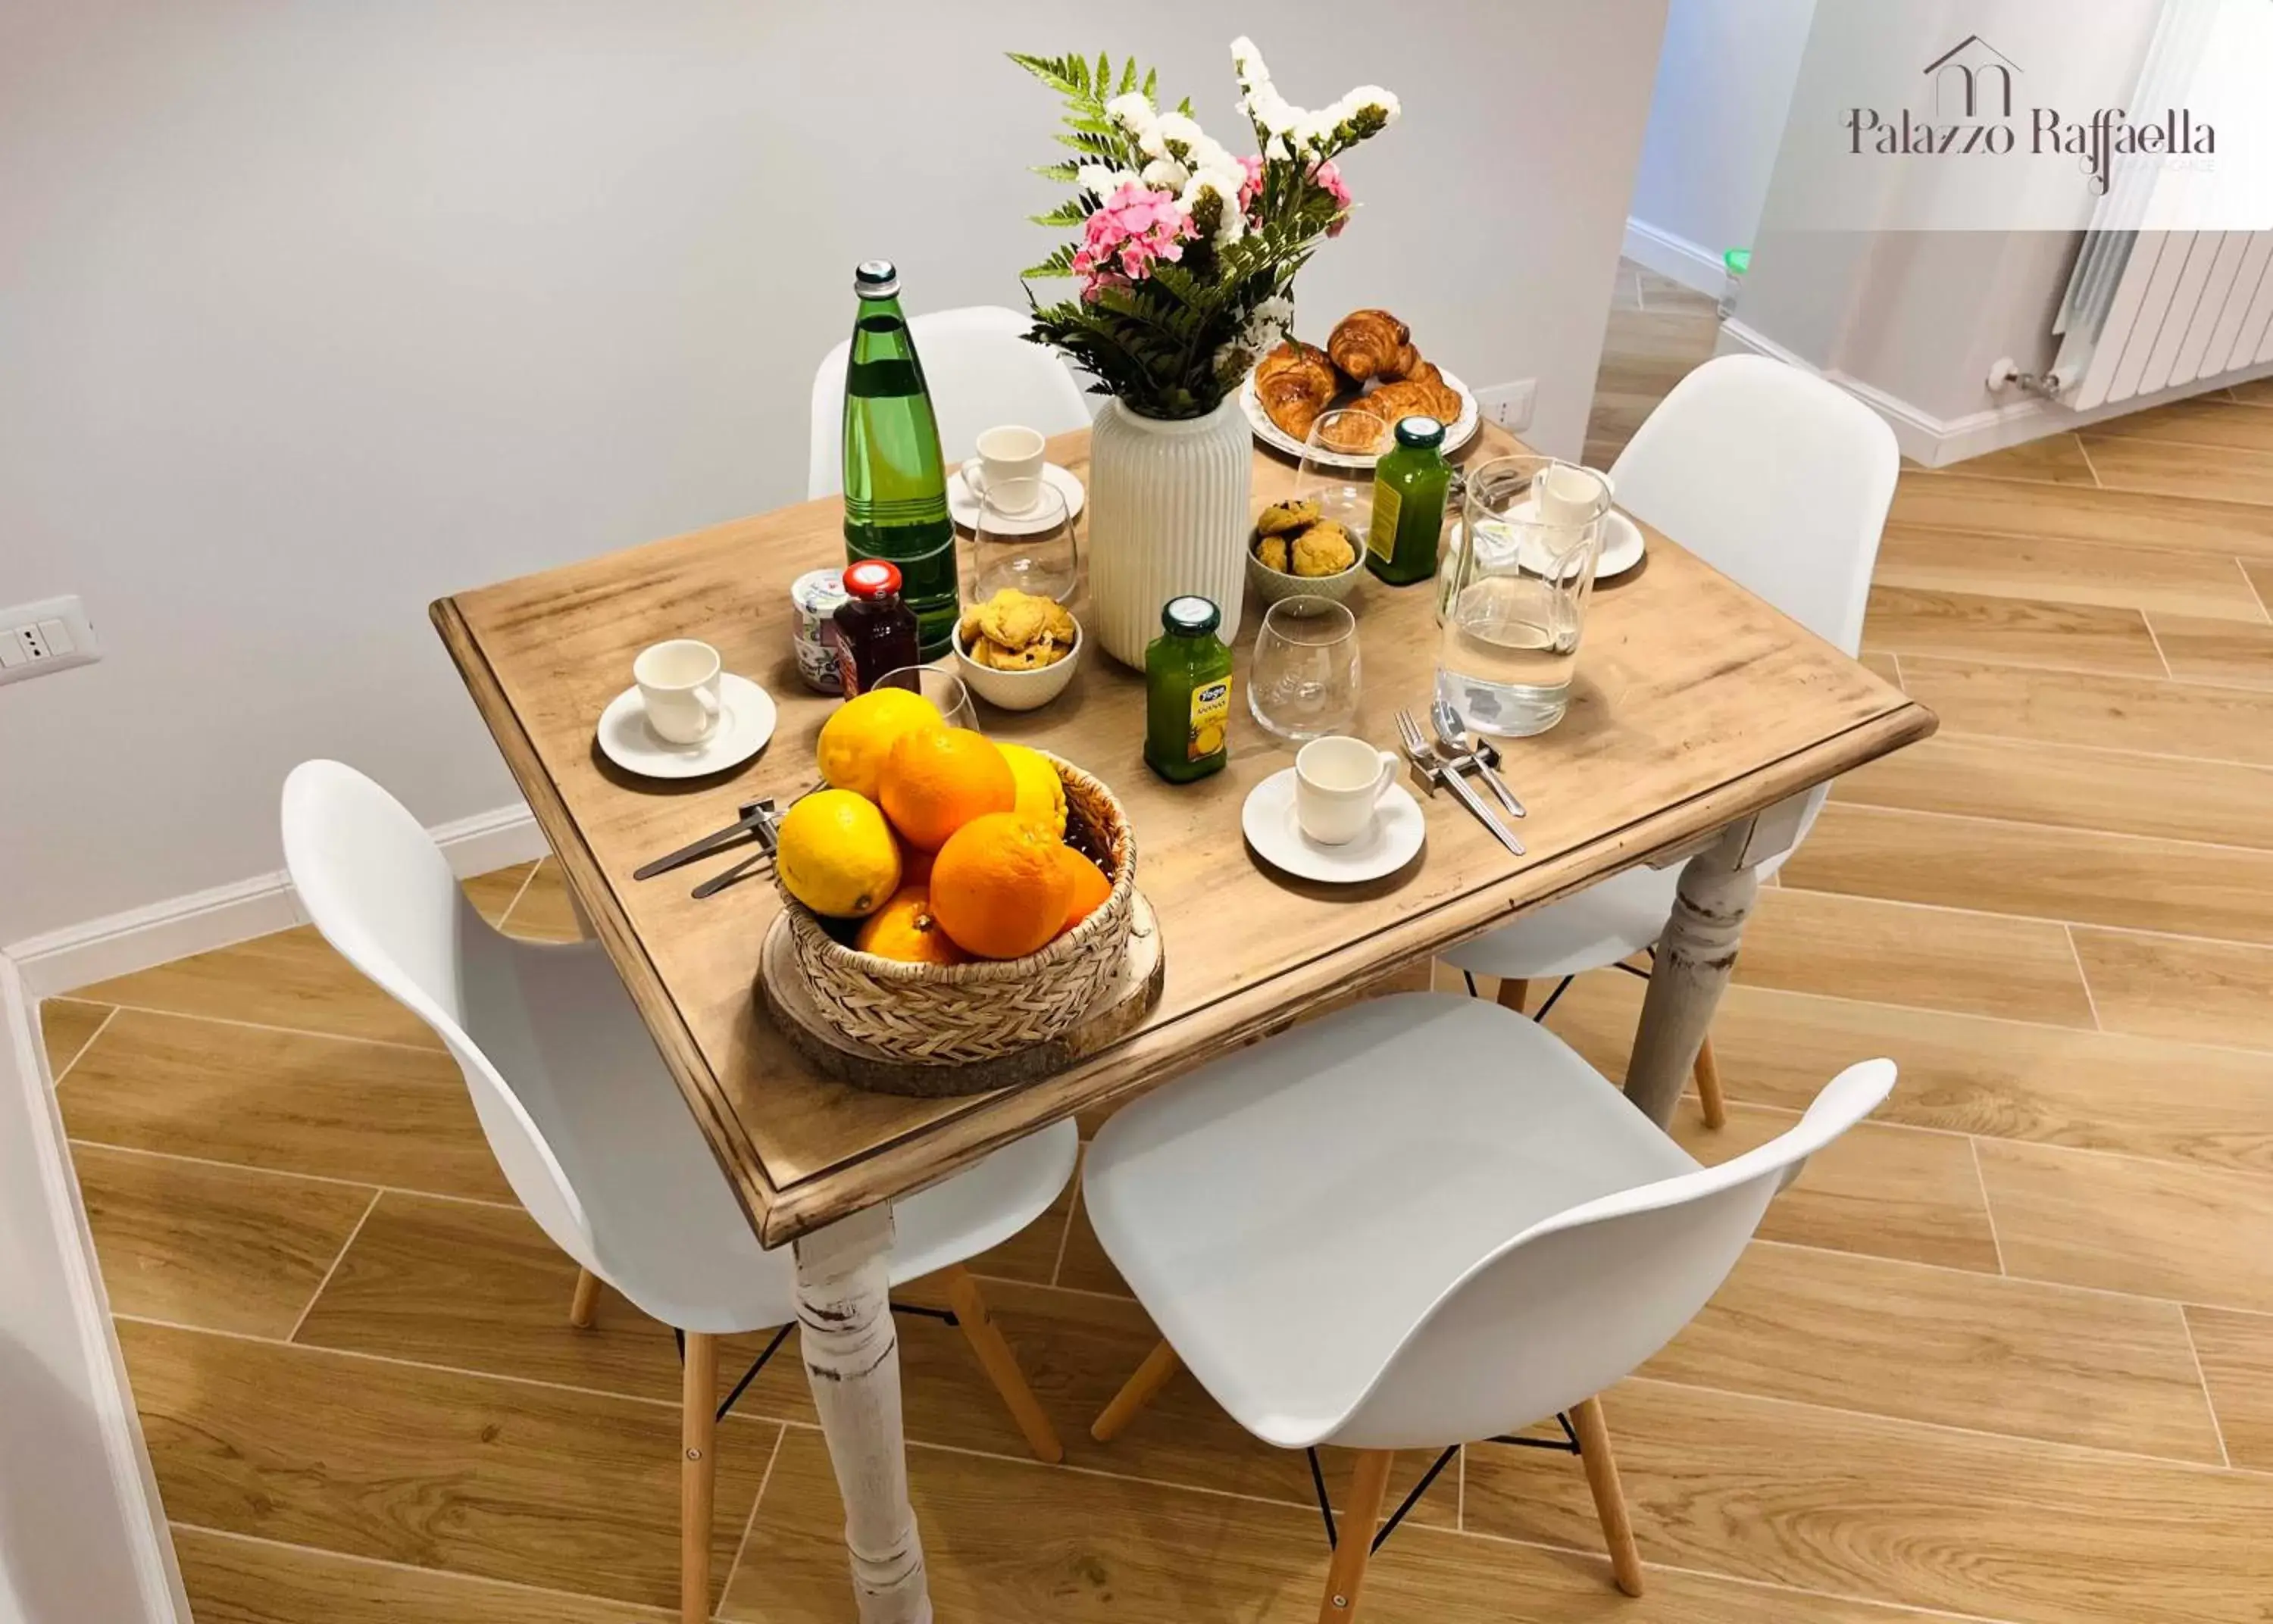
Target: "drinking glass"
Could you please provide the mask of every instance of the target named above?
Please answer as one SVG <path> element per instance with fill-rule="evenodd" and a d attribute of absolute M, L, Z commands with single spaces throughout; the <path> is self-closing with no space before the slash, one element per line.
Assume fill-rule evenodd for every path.
<path fill-rule="evenodd" d="M 1072 597 L 1078 582 L 1078 562 L 1074 528 L 1063 495 L 1043 479 L 1004 480 L 983 494 L 972 535 L 970 602 L 982 602 L 1005 587 L 1064 603 Z"/>
<path fill-rule="evenodd" d="M 1344 604 L 1315 595 L 1296 595 L 1271 605 L 1258 632 L 1249 682 L 1249 709 L 1260 725 L 1279 737 L 1298 743 L 1352 730 L 1361 693 L 1360 656 L 1355 618 Z"/>
<path fill-rule="evenodd" d="M 1599 473 L 1549 458 L 1524 455 L 1493 459 L 1469 471 L 1463 500 L 1464 514 L 1442 571 L 1437 691 L 1476 731 L 1521 737 L 1551 729 L 1564 714 L 1610 498 L 1607 481 Z"/>
<path fill-rule="evenodd" d="M 949 727 L 979 730 L 975 709 L 963 679 L 953 671 L 938 665 L 919 665 L 898 668 L 881 676 L 873 688 L 897 688 L 916 692 L 934 703 Z"/>
<path fill-rule="evenodd" d="M 1313 425 L 1294 478 L 1293 499 L 1317 502 L 1322 518 L 1343 528 L 1361 558 L 1366 550 L 1373 499 L 1374 475 L 1370 468 L 1351 469 L 1318 458 L 1321 451 L 1379 456 L 1394 447 L 1392 426 L 1378 415 L 1355 408 L 1323 412 Z"/>

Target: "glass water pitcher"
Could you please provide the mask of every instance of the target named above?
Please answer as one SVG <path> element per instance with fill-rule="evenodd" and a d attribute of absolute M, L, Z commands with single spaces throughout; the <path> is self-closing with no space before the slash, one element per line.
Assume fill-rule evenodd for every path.
<path fill-rule="evenodd" d="M 1441 574 L 1437 691 L 1476 731 L 1504 737 L 1527 737 L 1552 728 L 1564 715 L 1610 500 L 1609 483 L 1595 471 L 1550 458 L 1515 454 L 1486 461 L 1467 471 L 1461 522 L 1453 532 Z"/>

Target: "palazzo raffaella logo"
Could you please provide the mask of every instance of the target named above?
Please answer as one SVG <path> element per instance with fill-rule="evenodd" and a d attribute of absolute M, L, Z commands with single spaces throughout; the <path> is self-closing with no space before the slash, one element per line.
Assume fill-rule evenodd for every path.
<path fill-rule="evenodd" d="M 2073 118 L 2056 107 L 2038 104 L 2018 111 L 2022 68 L 1977 34 L 1926 64 L 1920 109 L 1903 108 L 1889 115 L 1873 108 L 1852 107 L 1845 118 L 1852 154 L 1994 157 L 2017 153 L 2074 155 L 2095 193 L 2108 191 L 2112 159 L 2136 154 L 2170 158 L 2212 157 L 2216 152 L 2215 129 L 2181 107 L 2164 110 L 2157 122 L 2134 123 L 2126 108 L 2100 108 L 2085 118 Z"/>

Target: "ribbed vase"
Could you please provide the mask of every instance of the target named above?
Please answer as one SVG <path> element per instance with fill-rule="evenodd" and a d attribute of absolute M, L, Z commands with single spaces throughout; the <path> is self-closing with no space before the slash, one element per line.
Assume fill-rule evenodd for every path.
<path fill-rule="evenodd" d="M 1114 399 L 1093 425 L 1089 491 L 1090 630 L 1114 659 L 1141 670 L 1146 644 L 1160 632 L 1160 608 L 1172 596 L 1194 594 L 1214 601 L 1222 613 L 1221 635 L 1228 643 L 1238 632 L 1244 585 L 1252 459 L 1249 427 L 1234 393 L 1205 417 L 1176 421 L 1145 418 Z"/>

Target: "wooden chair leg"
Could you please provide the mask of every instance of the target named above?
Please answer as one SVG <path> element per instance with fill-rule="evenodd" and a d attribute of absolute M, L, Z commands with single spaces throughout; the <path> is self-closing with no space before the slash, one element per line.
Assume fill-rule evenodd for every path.
<path fill-rule="evenodd" d="M 948 1296 L 965 1337 L 1036 1458 L 1048 1464 L 1063 1461 L 1063 1448 L 1053 1426 L 1029 1385 L 1013 1351 L 993 1321 L 974 1278 L 958 1265 L 946 1271 L 943 1277 Z"/>
<path fill-rule="evenodd" d="M 1712 1040 L 1708 1033 L 1702 1042 L 1692 1072 L 1699 1092 L 1704 1123 L 1708 1129 L 1718 1130 L 1724 1126 L 1727 1118 L 1727 1109 Z"/>
<path fill-rule="evenodd" d="M 1090 1431 L 1093 1439 L 1100 1443 L 1111 1441 L 1181 1369 L 1181 1359 L 1168 1342 L 1163 1339 L 1149 1352 L 1144 1360 L 1092 1424 Z"/>
<path fill-rule="evenodd" d="M 1527 979 L 1512 977 L 1502 977 L 1497 990 L 1497 1003 L 1519 1014 L 1525 1013 L 1529 984 Z"/>
<path fill-rule="evenodd" d="M 1361 1590 L 1369 1562 L 1371 1544 L 1385 1499 L 1395 1453 L 1389 1450 L 1369 1450 L 1359 1453 L 1349 1504 L 1341 1520 L 1319 1614 L 1320 1624 L 1347 1624 L 1356 1617 Z"/>
<path fill-rule="evenodd" d="M 707 1624 L 710 1615 L 710 1554 L 714 1501 L 717 1351 L 716 1339 L 709 1334 L 686 1332 L 682 1382 L 681 1624 Z"/>
<path fill-rule="evenodd" d="M 594 1323 L 601 1287 L 600 1279 L 589 1271 L 580 1269 L 569 1313 L 569 1322 L 576 1328 L 589 1328 Z"/>
<path fill-rule="evenodd" d="M 1629 1597 L 1639 1597 L 1643 1590 L 1641 1563 L 1623 1493 L 1607 1427 L 1598 1397 L 1591 1397 L 1571 1411 L 1572 1420 L 1580 1445 L 1581 1460 L 1611 1559 L 1614 1578 L 1618 1589 Z"/>

